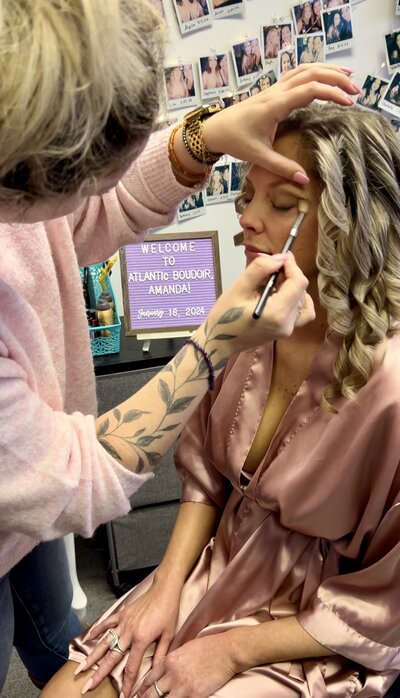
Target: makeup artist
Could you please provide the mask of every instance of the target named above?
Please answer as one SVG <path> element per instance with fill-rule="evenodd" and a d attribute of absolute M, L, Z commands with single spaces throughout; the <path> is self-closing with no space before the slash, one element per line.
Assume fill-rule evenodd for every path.
<path fill-rule="evenodd" d="M 217 302 L 208 319 L 163 373 L 114 411 L 95 420 L 95 383 L 78 267 L 102 261 L 122 245 L 140 241 L 148 228 L 169 224 L 180 201 L 204 187 L 213 161 L 224 151 L 239 159 L 249 159 L 301 185 L 308 181 L 303 168 L 271 150 L 277 125 L 290 111 L 317 98 L 348 104 L 357 92 L 348 70 L 326 65 L 296 70 L 274 87 L 241 104 L 210 116 L 210 109 L 186 120 L 186 146 L 181 127 L 154 133 L 160 106 L 164 36 L 160 17 L 145 0 L 61 0 L 0 0 L 1 65 L 0 102 L 0 299 L 0 478 L 0 690 L 4 683 L 13 641 L 35 684 L 44 684 L 68 657 L 68 641 L 81 630 L 70 609 L 71 597 L 63 542 L 55 539 L 72 530 L 89 537 L 99 524 L 129 511 L 129 497 L 147 478 L 232 354 L 292 332 L 293 328 L 314 318 L 311 299 L 305 294 L 306 280 L 292 259 L 259 256 Z M 251 318 L 259 286 L 283 264 L 286 280 L 257 323 Z M 139 430 L 148 437 L 148 446 L 140 451 L 132 435 Z"/>

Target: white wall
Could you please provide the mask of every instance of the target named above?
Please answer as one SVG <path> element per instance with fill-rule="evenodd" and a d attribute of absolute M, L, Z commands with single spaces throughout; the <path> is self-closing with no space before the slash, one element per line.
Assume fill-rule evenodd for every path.
<path fill-rule="evenodd" d="M 232 44 L 242 42 L 245 36 L 259 36 L 261 26 L 271 23 L 273 17 L 290 17 L 290 7 L 295 3 L 285 0 L 247 0 L 246 15 L 215 20 L 212 26 L 199 31 L 181 36 L 174 9 L 172 4 L 173 0 L 163 0 L 168 23 L 170 38 L 167 49 L 167 62 L 175 63 L 197 62 L 200 55 L 205 55 L 214 50 L 230 50 Z M 328 58 L 327 62 L 351 66 L 355 69 L 354 79 L 362 84 L 368 73 L 389 77 L 385 63 L 385 47 L 384 34 L 400 27 L 400 17 L 395 16 L 396 0 L 353 0 L 352 6 L 354 38 L 354 45 L 351 50 L 338 53 Z M 181 232 L 218 230 L 219 236 L 221 267 L 223 288 L 227 287 L 244 267 L 243 248 L 233 248 L 232 237 L 239 229 L 237 217 L 234 211 L 232 202 L 208 206 L 206 215 L 190 221 L 172 223 L 165 231 L 172 232 Z M 118 265 L 113 273 L 112 282 L 116 293 L 118 305 L 122 312 L 123 307 L 120 285 L 120 270 Z M 182 111 L 178 110 L 168 113 L 174 118 L 181 118 L 187 109 Z"/>

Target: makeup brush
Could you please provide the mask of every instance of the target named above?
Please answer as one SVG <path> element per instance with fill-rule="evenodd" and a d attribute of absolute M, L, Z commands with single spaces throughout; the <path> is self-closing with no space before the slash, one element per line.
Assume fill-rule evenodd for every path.
<path fill-rule="evenodd" d="M 299 213 L 281 252 L 283 254 L 288 252 L 291 248 L 298 234 L 302 222 L 309 209 L 309 202 L 301 198 L 298 205 L 298 209 Z M 269 297 L 274 290 L 276 280 L 281 270 L 279 270 L 272 274 L 262 292 L 259 300 L 254 310 L 253 315 L 253 319 L 259 319 Z"/>

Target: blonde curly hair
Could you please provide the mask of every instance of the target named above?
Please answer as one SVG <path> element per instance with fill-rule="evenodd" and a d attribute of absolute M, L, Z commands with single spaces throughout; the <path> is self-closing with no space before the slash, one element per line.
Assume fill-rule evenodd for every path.
<path fill-rule="evenodd" d="M 0 193 L 0 201 L 14 202 L 19 200 L 31 202 L 43 197 L 52 197 L 74 193 L 99 178 L 111 174 L 119 168 L 121 161 L 148 137 L 158 116 L 163 63 L 164 27 L 158 12 L 145 0 L 0 0 Z"/>
<path fill-rule="evenodd" d="M 327 310 L 328 334 L 335 332 L 343 337 L 334 367 L 334 382 L 325 389 L 322 400 L 323 407 L 331 411 L 336 411 L 331 402 L 340 395 L 354 400 L 359 389 L 366 384 L 373 370 L 375 348 L 385 337 L 397 332 L 400 313 L 400 143 L 388 121 L 380 115 L 356 106 L 345 108 L 332 104 L 314 104 L 294 112 L 278 127 L 277 137 L 293 132 L 298 136 L 308 174 L 318 178 L 322 184 L 318 212 L 318 241 L 316 261 L 318 270 L 318 284 L 320 303 Z"/>

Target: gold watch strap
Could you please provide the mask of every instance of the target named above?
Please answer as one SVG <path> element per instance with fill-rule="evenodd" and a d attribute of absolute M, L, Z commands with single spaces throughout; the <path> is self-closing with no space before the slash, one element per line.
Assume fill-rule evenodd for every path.
<path fill-rule="evenodd" d="M 182 131 L 182 140 L 190 156 L 199 163 L 209 165 L 214 165 L 224 153 L 213 153 L 207 149 L 204 143 L 203 132 L 203 121 L 208 118 L 213 114 L 221 111 L 224 107 L 223 103 L 219 102 L 214 102 L 198 108 L 190 112 L 184 117 Z"/>

